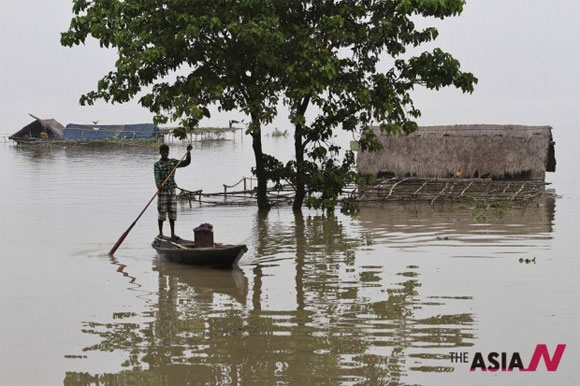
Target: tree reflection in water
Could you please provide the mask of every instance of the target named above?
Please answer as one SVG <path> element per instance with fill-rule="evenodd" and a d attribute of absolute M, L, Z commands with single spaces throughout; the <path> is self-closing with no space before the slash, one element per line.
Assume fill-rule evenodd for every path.
<path fill-rule="evenodd" d="M 410 266 L 402 272 L 387 272 L 385 266 L 357 264 L 357 252 L 373 242 L 367 234 L 349 229 L 335 216 L 302 215 L 298 213 L 281 222 L 272 221 L 268 214 L 256 214 L 253 245 L 257 262 L 246 272 L 252 275 L 249 280 L 242 270 L 212 270 L 180 266 L 156 260 L 152 268 L 160 274 L 157 301 L 143 317 L 150 317 L 149 321 L 130 322 L 132 315 L 116 314 L 115 323 L 86 323 L 83 332 L 99 337 L 100 343 L 83 349 L 84 353 L 122 351 L 127 359 L 122 365 L 126 369 L 115 373 L 66 372 L 64 385 L 97 384 L 181 385 L 188 384 L 273 384 L 278 382 L 294 384 L 328 383 L 385 384 L 401 384 L 408 370 L 429 371 L 452 371 L 445 354 L 457 347 L 472 345 L 474 322 L 471 314 L 440 315 L 423 318 L 416 317 L 419 310 L 424 314 L 434 302 L 425 304 L 419 296 L 420 281 L 417 266 Z M 295 303 L 291 306 L 280 305 L 271 311 L 264 303 L 277 299 L 268 299 L 265 281 L 270 265 L 294 271 Z M 398 278 L 396 283 L 385 285 L 385 275 Z M 280 258 L 290 252 L 292 260 Z M 367 290 L 375 291 L 373 296 L 364 295 Z"/>

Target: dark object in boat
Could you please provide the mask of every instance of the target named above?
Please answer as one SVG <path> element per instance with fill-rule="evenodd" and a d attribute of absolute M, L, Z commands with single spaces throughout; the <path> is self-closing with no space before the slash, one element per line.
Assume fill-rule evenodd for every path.
<path fill-rule="evenodd" d="M 156 237 L 151 245 L 155 248 L 159 255 L 172 262 L 193 265 L 223 268 L 236 266 L 243 254 L 248 250 L 245 244 L 234 245 L 215 244 L 211 247 L 195 247 L 195 242 L 190 240 L 182 240 L 174 241 L 168 238 L 162 238 Z"/>
<path fill-rule="evenodd" d="M 210 247 L 214 245 L 213 234 L 213 225 L 206 223 L 204 223 L 194 229 L 194 239 L 196 247 Z"/>

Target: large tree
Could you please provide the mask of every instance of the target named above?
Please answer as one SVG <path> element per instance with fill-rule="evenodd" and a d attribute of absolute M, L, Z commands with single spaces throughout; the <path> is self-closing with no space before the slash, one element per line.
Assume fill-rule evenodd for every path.
<path fill-rule="evenodd" d="M 281 80 L 284 87 L 284 99 L 290 110 L 290 120 L 295 125 L 294 136 L 295 160 L 283 166 L 270 161 L 274 167 L 270 174 L 291 181 L 296 191 L 293 207 L 296 211 L 301 207 L 307 193 L 315 193 L 307 199 L 307 205 L 332 209 L 345 184 L 354 181 L 350 168 L 354 162 L 354 155 L 348 150 L 342 160 L 336 160 L 340 149 L 330 142 L 336 128 L 361 132 L 360 148 L 375 150 L 380 147 L 370 124 L 378 125 L 384 132 L 409 133 L 417 129 L 416 119 L 421 113 L 413 104 L 411 92 L 418 84 L 433 89 L 451 85 L 471 93 L 477 80 L 471 73 L 461 72 L 458 60 L 438 48 L 415 56 L 406 55 L 407 48 L 416 47 L 436 39 L 439 32 L 434 28 L 417 29 L 413 20 L 419 17 L 443 18 L 461 14 L 465 0 L 413 1 L 409 0 L 347 1 L 303 1 L 294 3 L 281 20 L 281 29 L 288 38 L 284 61 L 285 70 Z M 305 115 L 309 107 L 315 110 L 315 117 L 308 122 Z"/>
<path fill-rule="evenodd" d="M 91 35 L 103 46 L 116 48 L 118 53 L 115 69 L 98 82 L 97 89 L 81 96 L 81 104 L 91 104 L 99 98 L 112 103 L 128 101 L 144 91 L 139 102 L 155 113 L 156 122 L 179 121 L 184 129 L 176 135 L 183 135 L 209 114 L 208 105 L 217 104 L 222 110 L 241 110 L 251 119 L 248 132 L 252 137 L 258 183 L 258 206 L 268 208 L 266 193 L 267 180 L 289 180 L 297 190 L 293 208 L 300 209 L 307 193 L 315 193 L 307 200 L 307 205 L 331 209 L 345 184 L 352 180 L 353 153 L 347 152 L 343 160 L 335 160 L 340 149 L 329 142 L 338 127 L 347 131 L 362 130 L 361 148 L 377 148 L 378 144 L 369 125 L 378 124 L 383 130 L 409 132 L 417 129 L 414 120 L 420 113 L 413 104 L 410 93 L 417 84 L 432 88 L 453 85 L 469 93 L 476 81 L 472 74 L 460 72 L 459 63 L 452 56 L 438 49 L 405 59 L 406 47 L 416 47 L 437 37 L 436 28 L 417 29 L 412 18 L 429 16 L 441 18 L 461 13 L 464 0 L 277 0 L 123 0 L 73 0 L 74 17 L 68 31 L 62 34 L 62 44 L 69 46 L 81 44 Z M 263 125 L 272 121 L 280 97 L 287 104 L 294 127 L 295 160 L 285 165 L 262 152 L 261 133 Z M 308 123 L 306 113 L 309 108 L 316 108 L 317 116 Z M 392 58 L 392 66 L 380 61 L 386 57 Z"/>
<path fill-rule="evenodd" d="M 81 96 L 81 104 L 93 104 L 98 98 L 113 103 L 123 103 L 143 92 L 138 101 L 153 112 L 157 123 L 164 123 L 169 120 L 180 122 L 182 128 L 174 133 L 178 136 L 183 136 L 197 125 L 202 118 L 210 116 L 208 106 L 216 104 L 223 110 L 240 110 L 250 118 L 248 132 L 252 137 L 256 164 L 255 171 L 258 181 L 258 204 L 261 209 L 268 208 L 266 193 L 267 182 L 265 174 L 261 137 L 262 126 L 273 120 L 281 88 L 277 74 L 281 66 L 274 54 L 284 43 L 284 38 L 280 33 L 278 16 L 272 1 L 264 0 L 241 1 L 207 0 L 73 0 L 73 16 L 69 30 L 62 34 L 61 43 L 67 47 L 82 44 L 90 36 L 98 40 L 102 47 L 115 48 L 118 54 L 115 68 L 98 82 L 97 89 Z"/>

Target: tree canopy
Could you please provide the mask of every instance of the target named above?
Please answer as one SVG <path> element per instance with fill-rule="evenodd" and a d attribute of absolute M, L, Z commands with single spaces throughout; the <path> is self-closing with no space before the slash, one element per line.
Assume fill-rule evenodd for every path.
<path fill-rule="evenodd" d="M 90 36 L 98 40 L 103 47 L 115 47 L 118 53 L 115 69 L 98 81 L 97 89 L 81 96 L 80 104 L 91 104 L 99 98 L 109 102 L 126 102 L 142 91 L 146 92 L 138 101 L 153 112 L 157 123 L 164 123 L 170 120 L 179 122 L 182 128 L 173 133 L 182 137 L 197 125 L 202 118 L 210 116 L 208 106 L 215 103 L 223 110 L 240 110 L 251 118 L 249 133 L 253 138 L 258 184 L 258 199 L 260 208 L 268 208 L 261 142 L 261 126 L 274 118 L 281 89 L 277 72 L 280 66 L 275 53 L 284 43 L 284 37 L 278 29 L 279 21 L 273 1 L 229 1 L 199 0 L 195 1 L 127 0 L 73 0 L 73 11 L 76 15 L 71 21 L 69 30 L 61 35 L 61 43 L 68 46 L 81 44 Z"/>
<path fill-rule="evenodd" d="M 300 2 L 287 10 L 286 17 L 281 19 L 281 29 L 287 37 L 288 48 L 281 59 L 285 68 L 281 79 L 284 89 L 284 99 L 290 110 L 289 118 L 295 127 L 295 160 L 283 165 L 271 160 L 272 169 L 269 173 L 278 179 L 284 179 L 294 185 L 297 192 L 293 207 L 298 210 L 307 194 L 306 205 L 330 209 L 335 206 L 337 197 L 347 183 L 357 181 L 351 170 L 355 157 L 349 150 L 341 161 L 337 159 L 340 149 L 332 144 L 331 139 L 336 130 L 356 131 L 361 134 L 360 147 L 364 150 L 377 150 L 380 145 L 370 125 L 377 125 L 386 133 L 411 133 L 418 127 L 414 120 L 420 116 L 420 111 L 413 104 L 411 92 L 419 85 L 435 90 L 449 85 L 459 88 L 464 92 L 472 92 L 477 79 L 470 73 L 462 72 L 458 61 L 451 55 L 438 48 L 413 56 L 406 55 L 407 47 L 416 47 L 436 39 L 438 32 L 432 27 L 417 29 L 413 20 L 419 17 L 443 18 L 459 14 L 463 10 L 464 0 L 442 0 L 438 1 L 318 1 Z M 316 113 L 315 118 L 307 122 L 306 111 L 311 105 Z M 391 58 L 392 66 L 385 64 L 385 58 Z"/>
<path fill-rule="evenodd" d="M 474 75 L 460 71 L 459 61 L 438 48 L 413 57 L 405 57 L 407 47 L 417 47 L 438 37 L 436 28 L 417 29 L 413 20 L 418 17 L 442 18 L 460 14 L 465 0 L 325 0 L 309 1 L 287 0 L 73 0 L 73 17 L 68 31 L 62 33 L 61 42 L 67 46 L 82 44 L 90 36 L 98 40 L 102 46 L 116 48 L 118 56 L 114 69 L 99 81 L 96 88 L 81 97 L 80 104 L 92 104 L 97 98 L 114 103 L 126 102 L 143 92 L 138 101 L 154 113 L 156 122 L 178 121 L 182 128 L 175 134 L 184 135 L 210 114 L 208 107 L 215 103 L 223 110 L 240 110 L 250 118 L 248 133 L 252 136 L 258 182 L 258 206 L 267 209 L 266 188 L 268 179 L 290 181 L 297 190 L 294 209 L 300 208 L 306 196 L 308 205 L 331 209 L 345 184 L 352 181 L 354 157 L 349 151 L 342 160 L 335 159 L 340 149 L 330 142 L 335 130 L 361 131 L 361 149 L 375 149 L 379 147 L 371 125 L 379 125 L 383 131 L 408 133 L 415 130 L 420 112 L 413 104 L 411 93 L 417 84 L 434 89 L 453 85 L 469 93 L 477 81 Z M 295 160 L 283 166 L 274 156 L 262 153 L 261 128 L 275 117 L 279 101 L 284 101 L 290 112 L 289 119 L 294 127 Z M 306 113 L 309 107 L 316 110 L 315 118 L 307 122 Z M 384 65 L 384 57 L 392 59 L 393 66 Z"/>

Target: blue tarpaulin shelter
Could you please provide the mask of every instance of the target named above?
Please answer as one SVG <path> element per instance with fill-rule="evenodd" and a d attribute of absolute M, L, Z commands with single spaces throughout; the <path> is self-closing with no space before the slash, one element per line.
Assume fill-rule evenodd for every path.
<path fill-rule="evenodd" d="M 117 138 L 126 139 L 137 138 L 141 139 L 152 138 L 156 138 L 160 136 L 159 128 L 153 124 L 149 123 L 130 124 L 120 125 L 91 125 L 70 123 L 65 126 L 64 133 L 64 137 L 67 139 L 94 139 Z"/>

